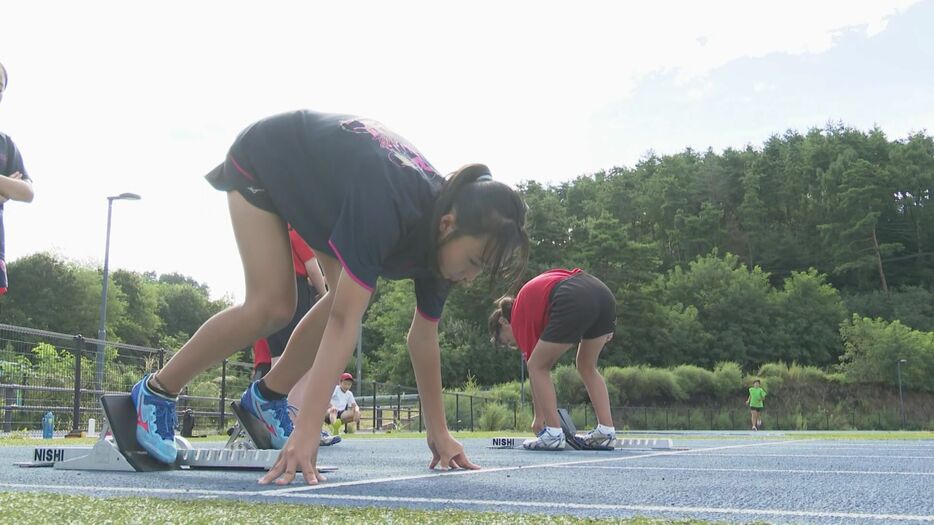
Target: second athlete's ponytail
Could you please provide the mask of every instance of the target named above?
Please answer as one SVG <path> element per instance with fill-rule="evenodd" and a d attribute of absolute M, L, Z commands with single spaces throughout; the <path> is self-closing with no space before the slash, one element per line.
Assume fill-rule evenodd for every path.
<path fill-rule="evenodd" d="M 502 326 L 499 320 L 505 319 L 507 323 L 512 323 L 511 317 L 514 300 L 513 296 L 504 296 L 495 302 L 496 308 L 489 317 L 488 322 L 488 327 L 491 337 L 491 341 L 494 345 L 499 344 L 499 339 Z"/>

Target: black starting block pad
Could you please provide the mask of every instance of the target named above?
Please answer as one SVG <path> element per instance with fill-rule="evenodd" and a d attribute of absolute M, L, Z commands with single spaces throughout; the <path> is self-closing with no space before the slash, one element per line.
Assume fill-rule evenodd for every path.
<path fill-rule="evenodd" d="M 137 414 L 131 396 L 127 393 L 117 395 L 103 395 L 100 400 L 103 410 L 117 448 L 127 462 L 134 470 L 143 472 L 172 470 L 174 466 L 163 463 L 150 456 L 139 444 L 136 437 Z"/>
<path fill-rule="evenodd" d="M 240 425 L 254 445 L 256 449 L 263 450 L 273 449 L 270 433 L 264 426 L 261 421 L 251 414 L 241 406 L 239 402 L 233 401 L 230 406 Z"/>
<path fill-rule="evenodd" d="M 102 429 L 101 437 L 93 447 L 36 447 L 31 462 L 15 463 L 22 467 L 50 467 L 63 470 L 81 470 L 142 472 L 193 469 L 269 470 L 278 459 L 279 451 L 271 449 L 247 450 L 224 448 L 192 448 L 186 439 L 175 437 L 179 448 L 175 462 L 171 464 L 165 464 L 150 456 L 138 443 L 135 433 L 137 424 L 135 409 L 130 394 L 102 395 L 101 404 L 106 418 L 104 429 L 109 428 L 111 437 Z M 317 466 L 319 472 L 334 472 L 339 468 L 331 466 Z"/>

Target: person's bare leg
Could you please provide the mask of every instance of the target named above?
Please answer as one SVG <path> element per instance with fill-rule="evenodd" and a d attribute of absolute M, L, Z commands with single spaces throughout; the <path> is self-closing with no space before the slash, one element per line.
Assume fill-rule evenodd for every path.
<path fill-rule="evenodd" d="M 331 307 L 333 294 L 342 270 L 339 262 L 334 258 L 319 252 L 316 257 L 324 270 L 329 290 L 300 321 L 291 335 L 282 356 L 265 376 L 264 381 L 267 387 L 276 392 L 289 393 L 289 403 L 301 409 L 302 393 L 306 390 L 308 373 L 315 360 L 327 322 Z M 334 378 L 335 386 L 338 378 Z"/>
<path fill-rule="evenodd" d="M 612 418 L 608 393 L 604 379 L 597 369 L 597 360 L 608 339 L 608 334 L 595 338 L 582 340 L 579 345 L 576 360 L 576 366 L 585 386 L 597 417 L 599 424 L 610 427 L 614 426 Z"/>
<path fill-rule="evenodd" d="M 357 413 L 355 411 L 348 409 L 342 414 L 340 419 L 346 424 L 355 422 Z"/>
<path fill-rule="evenodd" d="M 540 406 L 535 400 L 534 395 L 535 391 L 532 385 L 532 379 L 530 374 L 528 378 L 529 380 L 530 398 L 532 403 L 533 413 L 533 421 L 531 427 L 532 431 L 536 435 L 543 430 L 545 426 L 544 415 L 541 411 Z"/>
<path fill-rule="evenodd" d="M 237 191 L 227 192 L 232 225 L 243 265 L 246 289 L 244 302 L 217 313 L 202 325 L 191 338 L 156 375 L 157 385 L 172 393 L 178 393 L 198 374 L 227 357 L 287 324 L 292 317 L 296 306 L 296 289 L 288 234 L 285 222 L 278 216 L 249 204 Z"/>
<path fill-rule="evenodd" d="M 557 403 L 554 385 L 551 379 L 550 372 L 558 358 L 572 346 L 565 343 L 553 343 L 540 340 L 536 346 L 528 362 L 528 368 L 534 400 L 534 408 L 543 418 L 545 425 L 549 427 L 561 427 L 557 411 Z"/>
<path fill-rule="evenodd" d="M 751 423 L 753 430 L 757 429 L 757 424 L 756 426 L 757 420 L 757 412 L 754 410 L 750 410 L 751 418 Z"/>

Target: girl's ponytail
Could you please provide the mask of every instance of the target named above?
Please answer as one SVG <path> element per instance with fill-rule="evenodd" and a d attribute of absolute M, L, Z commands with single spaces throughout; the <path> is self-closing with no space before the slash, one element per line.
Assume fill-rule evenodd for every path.
<path fill-rule="evenodd" d="M 502 326 L 499 320 L 504 319 L 511 324 L 511 314 L 514 301 L 514 297 L 510 296 L 503 296 L 495 302 L 496 308 L 490 316 L 488 320 L 488 327 L 491 337 L 491 341 L 494 345 L 498 344 L 500 333 Z"/>

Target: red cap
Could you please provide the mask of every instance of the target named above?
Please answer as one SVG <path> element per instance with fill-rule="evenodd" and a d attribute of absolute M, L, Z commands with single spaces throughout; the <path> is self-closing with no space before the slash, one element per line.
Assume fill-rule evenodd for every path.
<path fill-rule="evenodd" d="M 354 381 L 352 374 L 345 372 L 340 377 L 340 379 L 341 381 L 348 380 Z"/>

